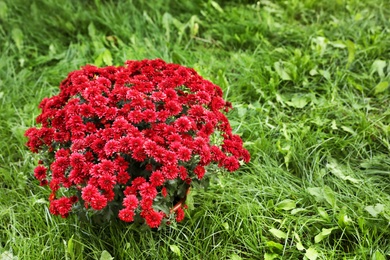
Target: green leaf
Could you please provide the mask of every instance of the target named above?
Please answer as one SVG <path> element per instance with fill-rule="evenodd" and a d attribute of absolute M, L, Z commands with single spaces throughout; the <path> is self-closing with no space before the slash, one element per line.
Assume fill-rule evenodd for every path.
<path fill-rule="evenodd" d="M 381 82 L 374 87 L 374 93 L 375 95 L 383 92 L 389 88 L 389 83 L 388 81 L 384 81 L 382 82 Z"/>
<path fill-rule="evenodd" d="M 330 72 L 327 70 L 321 70 L 319 71 L 320 73 L 325 79 L 330 80 L 331 78 Z"/>
<path fill-rule="evenodd" d="M 267 241 L 266 244 L 269 248 L 274 248 L 280 251 L 283 250 L 283 245 L 279 243 L 272 241 Z"/>
<path fill-rule="evenodd" d="M 165 36 L 167 41 L 169 42 L 170 38 L 170 24 L 172 19 L 172 15 L 169 13 L 164 13 L 164 15 L 162 17 L 162 23 L 163 27 L 165 30 Z"/>
<path fill-rule="evenodd" d="M 324 219 L 330 221 L 330 218 L 328 214 L 322 207 L 318 207 L 318 209 L 317 209 L 320 216 Z"/>
<path fill-rule="evenodd" d="M 380 60 L 375 60 L 372 65 L 371 70 L 371 74 L 375 73 L 376 71 L 381 79 L 382 78 L 385 76 L 384 73 L 384 69 L 386 66 L 386 61 Z"/>
<path fill-rule="evenodd" d="M 230 255 L 230 260 L 242 260 L 242 259 L 239 255 L 235 254 L 231 254 L 233 255 Z"/>
<path fill-rule="evenodd" d="M 305 96 L 298 95 L 294 95 L 290 101 L 285 102 L 290 106 L 297 108 L 301 108 L 305 107 L 308 103 L 309 102 Z"/>
<path fill-rule="evenodd" d="M 319 54 L 321 57 L 324 54 L 326 49 L 329 42 L 329 40 L 327 38 L 320 36 L 315 38 L 311 41 L 315 44 L 314 48 Z"/>
<path fill-rule="evenodd" d="M 307 210 L 304 208 L 296 208 L 292 210 L 291 213 L 293 215 L 294 215 L 300 212 L 305 211 Z"/>
<path fill-rule="evenodd" d="M 348 51 L 348 59 L 347 66 L 348 68 L 350 64 L 354 61 L 355 57 L 355 52 L 356 50 L 355 45 L 352 41 L 348 40 L 345 43 L 347 47 Z"/>
<path fill-rule="evenodd" d="M 343 212 L 341 212 L 338 217 L 338 223 L 341 227 L 345 227 L 350 225 L 354 222 L 353 221 L 348 215 Z"/>
<path fill-rule="evenodd" d="M 317 235 L 316 235 L 314 239 L 315 243 L 319 243 L 320 242 L 324 239 L 330 235 L 333 230 L 337 229 L 337 227 L 333 228 L 327 229 L 323 228 L 322 231 L 323 232 L 321 232 Z"/>
<path fill-rule="evenodd" d="M 296 246 L 299 251 L 301 251 L 305 250 L 305 249 L 301 242 L 297 242 Z"/>
<path fill-rule="evenodd" d="M 264 256 L 264 260 L 272 260 L 279 257 L 279 256 L 280 255 L 276 254 L 265 253 Z"/>
<path fill-rule="evenodd" d="M 352 183 L 356 184 L 360 182 L 361 181 L 350 176 L 344 174 L 345 168 L 338 164 L 336 160 L 332 159 L 330 159 L 328 164 L 326 166 L 330 171 L 332 173 L 337 177 L 343 180 L 349 181 Z M 345 130 L 344 127 L 343 129 Z"/>
<path fill-rule="evenodd" d="M 23 37 L 24 39 L 23 32 L 18 28 L 14 28 L 11 33 L 12 38 L 15 43 L 16 47 L 20 50 L 22 49 L 23 45 Z"/>
<path fill-rule="evenodd" d="M 195 15 L 194 15 L 190 18 L 189 23 L 190 29 L 190 33 L 191 37 L 195 37 L 198 33 L 199 29 L 199 25 L 198 22 L 200 22 L 199 18 Z"/>
<path fill-rule="evenodd" d="M 319 254 L 318 253 L 315 248 L 310 247 L 310 248 L 306 250 L 305 257 L 306 257 L 310 260 L 315 260 L 317 259 Z"/>
<path fill-rule="evenodd" d="M 228 222 L 224 222 L 222 225 L 227 232 L 230 228 L 229 223 Z"/>
<path fill-rule="evenodd" d="M 285 199 L 287 200 L 284 200 L 275 205 L 276 209 L 281 210 L 287 210 L 285 211 L 291 210 L 295 208 L 296 208 L 296 205 L 295 201 L 294 201 L 290 199 Z"/>
<path fill-rule="evenodd" d="M 180 248 L 176 245 L 170 245 L 170 250 L 178 256 L 180 257 L 181 256 L 181 252 Z"/>
<path fill-rule="evenodd" d="M 326 185 L 324 185 L 323 190 L 325 200 L 334 208 L 336 207 L 336 200 L 334 191 L 328 186 Z"/>
<path fill-rule="evenodd" d="M 7 17 L 8 9 L 8 8 L 5 2 L 1 1 L 0 4 L 0 19 L 5 19 Z"/>
<path fill-rule="evenodd" d="M 240 118 L 245 117 L 245 116 L 247 112 L 247 108 L 238 106 L 236 108 L 238 114 Z"/>
<path fill-rule="evenodd" d="M 95 38 L 96 34 L 96 29 L 93 23 L 91 22 L 88 26 L 88 34 L 92 39 Z"/>
<path fill-rule="evenodd" d="M 374 260 L 386 260 L 386 258 L 380 251 L 376 250 L 374 254 L 373 254 L 371 259 Z"/>
<path fill-rule="evenodd" d="M 290 76 L 284 68 L 282 63 L 280 62 L 275 62 L 274 64 L 274 68 L 277 73 L 282 80 L 292 80 L 291 76 Z"/>
<path fill-rule="evenodd" d="M 74 256 L 74 249 L 73 238 L 73 234 L 72 237 L 68 240 L 67 245 L 67 252 L 71 257 L 72 259 Z"/>
<path fill-rule="evenodd" d="M 285 239 L 287 238 L 287 234 L 284 232 L 278 229 L 272 228 L 268 231 L 271 233 L 276 237 L 280 239 Z"/>
<path fill-rule="evenodd" d="M 14 256 L 12 252 L 10 251 L 5 251 L 1 253 L 0 256 L 0 260 L 17 260 L 19 259 L 18 256 Z"/>
<path fill-rule="evenodd" d="M 112 260 L 114 259 L 110 254 L 108 251 L 104 250 L 101 255 L 100 260 Z"/>
<path fill-rule="evenodd" d="M 313 76 L 318 75 L 318 71 L 315 69 L 311 69 L 309 73 L 312 77 Z"/>
<path fill-rule="evenodd" d="M 350 133 L 355 136 L 356 135 L 358 134 L 350 127 L 345 126 L 341 126 L 342 129 L 347 132 Z"/>
<path fill-rule="evenodd" d="M 104 63 L 109 66 L 112 66 L 113 62 L 113 59 L 111 53 L 107 48 L 102 54 L 102 58 Z"/>
<path fill-rule="evenodd" d="M 223 13 L 224 12 L 220 5 L 216 2 L 214 1 L 209 2 L 211 3 L 212 7 L 218 11 L 218 12 Z"/>
<path fill-rule="evenodd" d="M 377 204 L 374 206 L 366 206 L 365 209 L 368 213 L 374 217 L 377 217 L 379 213 L 380 214 L 384 209 L 384 205 L 382 204 Z"/>
<path fill-rule="evenodd" d="M 308 193 L 315 197 L 316 201 L 319 202 L 323 201 L 324 199 L 323 193 L 321 188 L 317 187 L 309 187 L 308 189 L 307 187 L 307 191 L 310 192 Z"/>

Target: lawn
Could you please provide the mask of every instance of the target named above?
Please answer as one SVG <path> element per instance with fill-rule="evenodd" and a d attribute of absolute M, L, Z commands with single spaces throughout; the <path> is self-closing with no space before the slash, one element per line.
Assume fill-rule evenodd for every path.
<path fill-rule="evenodd" d="M 114 0 L 108 1 L 4 0 L 0 5 L 0 259 L 216 259 L 361 259 L 382 260 L 390 258 L 390 112 L 389 108 L 390 60 L 390 2 L 386 0 L 314 0 L 234 1 Z M 251 154 L 251 162 L 234 173 L 219 171 L 208 189 L 193 189 L 186 220 L 157 231 L 119 223 L 100 227 L 80 224 L 75 216 L 64 219 L 50 215 L 48 208 L 49 189 L 39 186 L 32 173 L 39 157 L 27 151 L 24 133 L 30 126 L 36 126 L 35 119 L 40 113 L 38 105 L 42 98 L 57 95 L 60 82 L 71 72 L 89 63 L 98 66 L 123 65 L 126 60 L 138 60 L 156 58 L 194 68 L 200 75 L 223 88 L 225 98 L 233 103 L 234 110 L 227 115 L 235 133 L 240 135 Z"/>

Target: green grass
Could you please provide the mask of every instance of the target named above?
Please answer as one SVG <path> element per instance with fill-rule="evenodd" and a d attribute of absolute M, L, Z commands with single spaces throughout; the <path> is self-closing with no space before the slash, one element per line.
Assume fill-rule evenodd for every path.
<path fill-rule="evenodd" d="M 302 259 L 385 259 L 390 258 L 390 118 L 389 101 L 390 63 L 390 3 L 385 0 L 360 1 L 356 0 L 340 0 L 320 1 L 313 0 L 239 1 L 114 1 L 68 1 L 42 0 L 38 1 L 7 0 L 0 3 L 0 259 L 101 259 L 110 255 L 116 259 Z M 132 226 L 119 224 L 99 228 L 80 225 L 75 217 L 64 219 L 51 216 L 48 212 L 47 190 L 39 186 L 32 174 L 37 159 L 25 147 L 24 131 L 35 124 L 35 118 L 40 112 L 37 107 L 43 97 L 55 95 L 61 82 L 69 72 L 89 63 L 101 66 L 123 64 L 126 59 L 158 58 L 195 68 L 204 77 L 221 86 L 227 99 L 233 102 L 235 110 L 228 116 L 234 131 L 241 135 L 252 156 L 251 162 L 234 174 L 220 173 L 208 190 L 192 190 L 195 208 L 189 211 L 185 221 L 160 231 L 139 230 Z"/>

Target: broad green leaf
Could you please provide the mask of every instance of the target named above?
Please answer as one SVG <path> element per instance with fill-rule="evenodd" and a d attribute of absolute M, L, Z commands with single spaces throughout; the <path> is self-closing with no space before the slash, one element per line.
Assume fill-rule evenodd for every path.
<path fill-rule="evenodd" d="M 338 217 L 338 223 L 341 227 L 345 227 L 350 225 L 354 222 L 353 221 L 348 215 L 343 212 L 341 212 Z"/>
<path fill-rule="evenodd" d="M 307 98 L 305 96 L 295 95 L 294 95 L 291 100 L 291 101 L 286 102 L 288 105 L 297 108 L 301 108 L 305 107 L 308 103 L 309 102 Z"/>
<path fill-rule="evenodd" d="M 101 255 L 100 260 L 112 260 L 114 259 L 110 254 L 108 251 L 104 250 Z"/>
<path fill-rule="evenodd" d="M 374 206 L 366 206 L 365 209 L 368 213 L 374 217 L 377 217 L 379 213 L 380 214 L 384 209 L 384 205 L 382 204 L 377 204 Z"/>
<path fill-rule="evenodd" d="M 349 65 L 353 62 L 355 58 L 355 54 L 356 50 L 355 45 L 352 41 L 348 40 L 345 43 L 347 47 L 348 53 L 348 58 L 347 67 L 349 67 Z"/>
<path fill-rule="evenodd" d="M 102 56 L 103 61 L 106 65 L 111 66 L 112 66 L 113 62 L 113 59 L 111 53 L 107 48 L 103 53 Z"/>
<path fill-rule="evenodd" d="M 327 46 L 327 45 L 329 42 L 329 40 L 327 38 L 320 36 L 318 37 L 317 37 L 312 40 L 315 45 L 316 46 L 313 46 L 315 49 L 319 54 L 321 56 L 325 53 Z"/>
<path fill-rule="evenodd" d="M 305 249 L 301 242 L 297 242 L 296 246 L 299 251 L 301 251 L 305 250 Z"/>
<path fill-rule="evenodd" d="M 290 80 L 292 79 L 290 75 L 288 73 L 284 68 L 282 63 L 280 62 L 275 62 L 274 64 L 274 68 L 277 73 L 282 80 Z"/>
<path fill-rule="evenodd" d="M 264 256 L 264 260 L 272 260 L 279 257 L 279 256 L 280 255 L 276 254 L 265 253 Z"/>
<path fill-rule="evenodd" d="M 230 256 L 230 260 L 242 260 L 242 259 L 239 255 L 235 254 L 233 254 Z"/>
<path fill-rule="evenodd" d="M 308 193 L 315 197 L 317 202 L 320 202 L 324 200 L 324 196 L 321 188 L 317 187 L 309 187 L 311 188 L 307 188 Z"/>
<path fill-rule="evenodd" d="M 278 229 L 272 228 L 268 231 L 271 233 L 276 237 L 280 239 L 284 239 L 287 238 L 287 234 L 284 232 Z"/>
<path fill-rule="evenodd" d="M 389 83 L 388 81 L 384 81 L 382 82 L 381 82 L 374 87 L 374 93 L 375 95 L 379 93 L 381 93 L 388 89 L 389 87 Z"/>
<path fill-rule="evenodd" d="M 7 17 L 8 9 L 8 8 L 5 2 L 1 1 L 0 4 L 0 19 L 5 19 Z"/>
<path fill-rule="evenodd" d="M 345 168 L 338 164 L 336 160 L 333 159 L 332 158 L 326 166 L 330 171 L 332 173 L 337 177 L 343 180 L 349 181 L 352 183 L 356 184 L 360 182 L 361 181 L 350 176 L 344 174 Z"/>
<path fill-rule="evenodd" d="M 74 255 L 74 249 L 73 238 L 73 234 L 72 237 L 68 240 L 67 245 L 67 252 L 72 258 Z"/>
<path fill-rule="evenodd" d="M 274 202 L 271 198 L 270 200 L 268 200 L 266 205 L 268 209 L 275 207 L 274 206 Z"/>
<path fill-rule="evenodd" d="M 332 230 L 334 230 L 338 228 L 336 227 L 334 228 L 327 229 L 323 228 L 322 231 L 323 232 L 321 232 L 317 235 L 316 235 L 314 239 L 315 243 L 319 243 L 320 242 L 331 234 Z"/>
<path fill-rule="evenodd" d="M 328 186 L 326 185 L 324 185 L 323 190 L 325 200 L 334 208 L 336 207 L 336 200 L 334 191 Z"/>
<path fill-rule="evenodd" d="M 284 200 L 280 202 L 275 205 L 276 209 L 283 210 L 287 210 L 285 211 L 291 210 L 295 208 L 296 208 L 296 205 L 295 201 L 294 201 L 290 199 L 285 199 L 287 200 Z"/>
<path fill-rule="evenodd" d="M 146 21 L 151 25 L 155 25 L 154 21 L 152 19 L 145 10 L 144 12 L 143 10 L 143 16 Z"/>
<path fill-rule="evenodd" d="M 169 13 L 164 13 L 164 15 L 162 17 L 162 24 L 165 30 L 165 35 L 168 42 L 170 38 L 170 24 L 172 19 L 172 15 Z"/>
<path fill-rule="evenodd" d="M 354 20 L 357 21 L 361 20 L 363 17 L 364 16 L 360 13 L 358 13 L 354 16 Z"/>
<path fill-rule="evenodd" d="M 364 91 L 362 90 L 364 89 L 362 85 L 357 83 L 353 80 L 350 78 L 348 78 L 348 83 L 354 87 L 356 89 L 360 91 Z"/>
<path fill-rule="evenodd" d="M 331 78 L 330 72 L 327 70 L 321 70 L 319 71 L 320 73 L 325 79 L 330 80 Z"/>
<path fill-rule="evenodd" d="M 196 194 L 196 192 L 193 188 L 187 195 L 185 203 L 190 211 L 195 209 L 194 204 L 194 197 Z"/>
<path fill-rule="evenodd" d="M 224 222 L 222 225 L 225 229 L 227 232 L 230 228 L 230 227 L 228 222 Z"/>
<path fill-rule="evenodd" d="M 380 251 L 376 250 L 374 254 L 373 254 L 371 259 L 374 260 L 386 260 L 386 258 Z"/>
<path fill-rule="evenodd" d="M 237 107 L 237 112 L 240 118 L 242 118 L 246 115 L 247 111 L 247 108 L 243 107 Z"/>
<path fill-rule="evenodd" d="M 315 69 L 311 69 L 309 73 L 311 76 L 314 76 L 319 74 L 317 70 Z"/>
<path fill-rule="evenodd" d="M 375 73 L 376 71 L 380 77 L 381 78 L 383 78 L 385 76 L 384 73 L 384 69 L 386 66 L 386 61 L 380 60 L 375 60 L 372 65 L 371 70 L 371 74 Z"/>
<path fill-rule="evenodd" d="M 296 208 L 292 210 L 291 213 L 293 215 L 294 215 L 300 212 L 305 211 L 307 210 L 304 208 Z"/>
<path fill-rule="evenodd" d="M 190 19 L 189 23 L 190 29 L 190 31 L 191 37 L 195 37 L 198 33 L 199 29 L 199 25 L 198 22 L 200 22 L 199 18 L 195 15 L 193 15 Z"/>
<path fill-rule="evenodd" d="M 22 49 L 23 45 L 23 37 L 24 39 L 23 32 L 18 28 L 14 28 L 11 33 L 12 38 L 15 43 L 16 47 L 20 50 Z"/>
<path fill-rule="evenodd" d="M 1 253 L 0 256 L 0 260 L 17 260 L 19 259 L 18 256 L 14 256 L 12 252 L 10 251 L 5 251 Z"/>
<path fill-rule="evenodd" d="M 283 245 L 279 243 L 272 241 L 267 241 L 266 244 L 269 248 L 274 248 L 280 250 L 280 251 L 283 250 Z"/>
<path fill-rule="evenodd" d="M 220 5 L 216 2 L 214 1 L 212 1 L 210 2 L 214 9 L 216 9 L 218 12 L 223 13 L 224 12 Z"/>
<path fill-rule="evenodd" d="M 355 136 L 356 135 L 358 134 L 350 127 L 345 126 L 341 126 L 342 129 L 347 132 L 350 133 Z"/>
<path fill-rule="evenodd" d="M 181 256 L 181 252 L 180 248 L 176 245 L 170 245 L 170 250 L 178 256 L 180 257 Z"/>
<path fill-rule="evenodd" d="M 346 46 L 343 42 L 339 41 L 334 41 L 336 42 L 330 42 L 330 45 L 334 46 L 333 47 L 342 49 L 346 48 Z"/>
<path fill-rule="evenodd" d="M 317 259 L 319 254 L 318 253 L 315 248 L 310 247 L 310 248 L 306 250 L 305 257 L 306 257 L 310 260 L 315 260 Z"/>
<path fill-rule="evenodd" d="M 318 209 L 317 209 L 320 216 L 324 219 L 329 221 L 330 219 L 329 215 L 328 214 L 322 207 L 318 207 Z"/>
<path fill-rule="evenodd" d="M 96 34 L 96 29 L 93 23 L 91 22 L 88 26 L 88 34 L 92 39 L 95 38 Z"/>
<path fill-rule="evenodd" d="M 335 120 L 332 120 L 331 125 L 331 127 L 333 130 L 337 130 L 338 128 Z"/>

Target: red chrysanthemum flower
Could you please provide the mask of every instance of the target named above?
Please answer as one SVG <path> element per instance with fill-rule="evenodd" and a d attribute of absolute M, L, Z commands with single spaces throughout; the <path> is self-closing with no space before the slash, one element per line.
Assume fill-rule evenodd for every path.
<path fill-rule="evenodd" d="M 209 179 L 204 177 L 207 165 L 214 163 L 231 171 L 238 170 L 241 161 L 250 162 L 250 153 L 244 149 L 242 139 L 233 133 L 225 113 L 231 109 L 232 105 L 224 100 L 221 88 L 199 76 L 195 70 L 175 64 L 168 64 L 161 60 L 127 61 L 125 66 L 111 66 L 103 68 L 88 65 L 79 70 L 71 72 L 65 80 L 61 82 L 59 94 L 50 98 L 44 98 L 38 107 L 43 111 L 35 121 L 43 127 L 28 129 L 24 135 L 28 138 L 27 145 L 31 151 L 44 156 L 34 171 L 34 175 L 41 185 L 49 185 L 51 190 L 50 199 L 50 213 L 66 217 L 72 209 L 73 203 L 84 203 L 85 208 L 91 208 L 96 211 L 104 210 L 108 205 L 122 221 L 130 222 L 134 221 L 135 216 L 144 218 L 147 225 L 153 228 L 160 226 L 163 218 L 171 218 L 170 214 L 176 214 L 176 222 L 183 221 L 184 211 L 180 208 L 174 212 L 155 212 L 157 208 L 168 208 L 178 201 L 186 198 L 182 188 L 189 188 L 196 178 L 198 183 L 204 184 Z M 123 204 L 123 210 L 110 206 Z M 58 194 L 69 194 L 74 196 L 62 197 Z"/>
<path fill-rule="evenodd" d="M 176 211 L 176 221 L 179 222 L 180 222 L 184 219 L 185 215 L 184 210 L 182 208 L 178 208 Z"/>
<path fill-rule="evenodd" d="M 149 211 L 144 217 L 145 217 L 146 223 L 149 227 L 154 228 L 155 228 L 159 227 L 164 216 L 164 213 L 162 212 Z"/>
<path fill-rule="evenodd" d="M 42 165 L 38 165 L 34 170 L 34 175 L 36 178 L 37 179 L 41 181 L 47 178 L 46 177 L 47 168 Z"/>
<path fill-rule="evenodd" d="M 164 184 L 165 180 L 164 176 L 162 172 L 158 170 L 157 170 L 153 172 L 150 177 L 150 183 L 155 187 L 162 186 Z"/>
<path fill-rule="evenodd" d="M 132 222 L 134 219 L 134 210 L 132 210 L 128 208 L 123 208 L 125 209 L 120 210 L 118 215 L 121 220 L 127 222 Z"/>
<path fill-rule="evenodd" d="M 123 206 L 124 206 L 129 209 L 133 210 L 137 208 L 138 206 L 139 201 L 138 200 L 136 196 L 134 195 L 130 195 L 126 196 L 123 200 Z"/>

